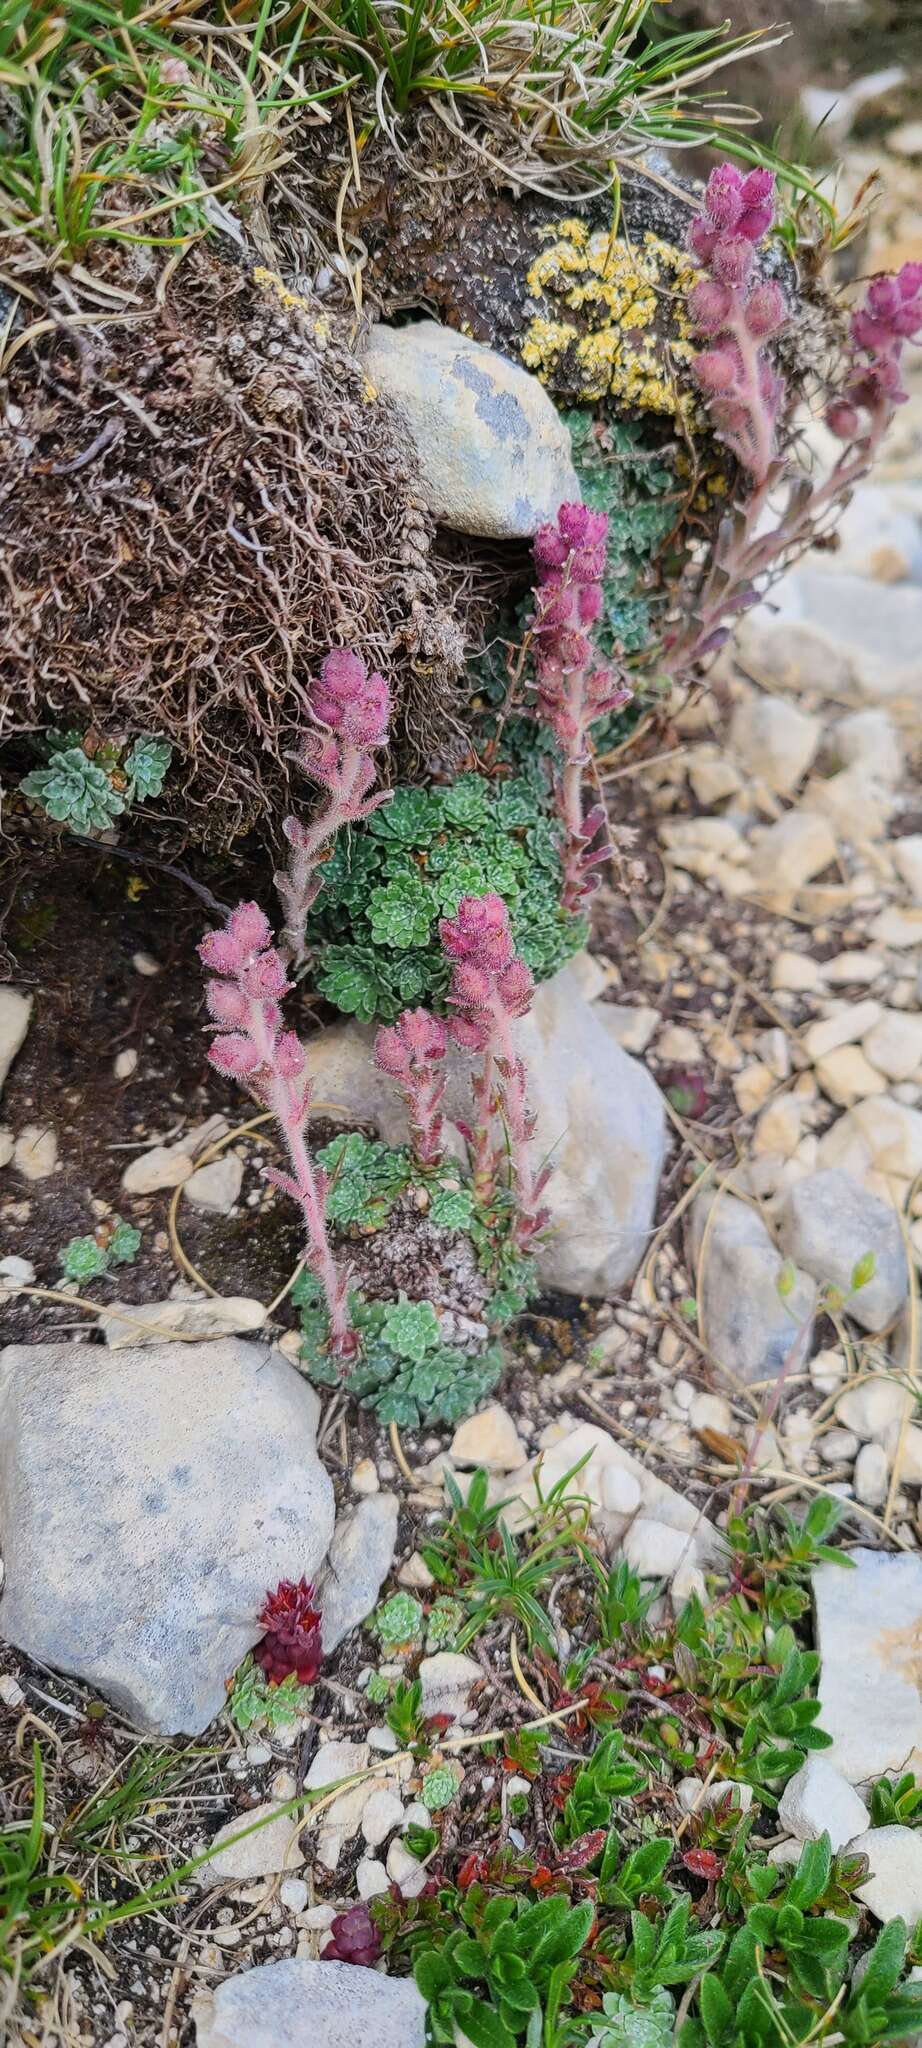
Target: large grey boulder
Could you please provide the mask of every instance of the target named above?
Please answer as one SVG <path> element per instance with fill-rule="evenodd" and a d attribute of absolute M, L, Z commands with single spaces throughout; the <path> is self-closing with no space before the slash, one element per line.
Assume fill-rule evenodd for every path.
<path fill-rule="evenodd" d="M 552 1228 L 538 1261 L 542 1283 L 576 1294 L 603 1295 L 620 1288 L 633 1276 L 648 1243 L 665 1149 L 666 1121 L 661 1093 L 643 1066 L 626 1054 L 604 1024 L 604 1008 L 586 1002 L 573 966 L 566 966 L 537 990 L 531 1014 L 516 1026 L 517 1043 L 528 1070 L 529 1097 L 538 1122 L 533 1142 L 536 1158 L 552 1160 L 554 1169 L 547 1193 Z M 318 1098 L 348 1105 L 357 1119 L 370 1119 L 388 1143 L 405 1144 L 408 1134 L 405 1112 L 395 1088 L 373 1067 L 373 1028 L 351 1023 L 331 1028 L 309 1043 L 308 1056 Z M 449 1116 L 470 1121 L 470 1061 L 456 1049 L 450 1055 L 445 1107 Z"/>
<path fill-rule="evenodd" d="M 316 1450 L 317 1397 L 291 1365 L 268 1345 L 229 1339 L 207 1343 L 112 1351 L 74 1343 L 9 1347 L 0 1354 L 0 1536 L 6 1571 L 0 1610 L 0 1633 L 30 1656 L 81 1678 L 107 1695 L 138 1729 L 152 1733 L 201 1733 L 225 1702 L 225 1682 L 261 1633 L 257 1617 L 265 1595 L 282 1578 L 315 1577 L 333 1529 L 333 1492 Z"/>
<path fill-rule="evenodd" d="M 755 1382 L 777 1378 L 804 1324 L 813 1316 L 817 1290 L 814 1282 L 798 1272 L 792 1292 L 783 1298 L 777 1286 L 785 1262 L 756 1210 L 737 1198 L 708 1190 L 697 1196 L 691 1215 L 691 1244 L 698 1271 L 697 1286 L 705 1342 L 714 1365 L 733 1380 Z"/>
<path fill-rule="evenodd" d="M 848 1294 L 848 1313 L 867 1330 L 880 1331 L 898 1314 L 908 1293 L 907 1257 L 896 1212 L 845 1171 L 829 1167 L 807 1175 L 790 1188 L 779 1219 L 779 1237 L 783 1252 L 821 1284 L 834 1284 Z M 874 1253 L 875 1269 L 872 1279 L 851 1295 L 851 1276 L 856 1265 L 868 1253 Z"/>
<path fill-rule="evenodd" d="M 426 2004 L 412 1980 L 386 1976 L 375 1970 L 337 1961 L 311 1961 L 299 1958 L 264 1964 L 228 1978 L 214 1990 L 201 1994 L 194 2003 L 197 2048 L 369 2048 L 424 2048 Z"/>
<path fill-rule="evenodd" d="M 555 515 L 561 502 L 579 500 L 582 496 L 573 466 L 569 434 L 546 390 L 533 375 L 485 345 L 429 320 L 396 329 L 381 324 L 372 330 L 363 362 L 374 387 L 399 407 L 407 423 L 419 463 L 423 492 L 429 509 L 438 522 L 467 533 L 500 538 L 527 538 Z"/>

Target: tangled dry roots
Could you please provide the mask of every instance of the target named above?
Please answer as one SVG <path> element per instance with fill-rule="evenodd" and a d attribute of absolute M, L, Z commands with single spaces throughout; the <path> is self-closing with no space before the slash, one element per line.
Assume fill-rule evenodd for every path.
<path fill-rule="evenodd" d="M 360 366 L 331 322 L 303 301 L 287 305 L 278 282 L 195 251 L 179 266 L 160 303 L 117 317 L 66 323 L 67 308 L 49 284 L 45 307 L 57 328 L 19 348 L 9 367 L 0 443 L 0 571 L 7 587 L 0 620 L 0 740 L 52 724 L 92 725 L 106 738 L 145 732 L 166 735 L 177 752 L 163 798 L 191 836 L 216 848 L 255 826 L 273 835 L 288 797 L 288 752 L 302 722 L 305 683 L 330 645 L 352 644 L 388 677 L 397 710 L 396 741 L 401 768 L 446 748 L 464 642 L 446 565 L 430 558 L 434 537 L 399 420 L 370 390 Z"/>

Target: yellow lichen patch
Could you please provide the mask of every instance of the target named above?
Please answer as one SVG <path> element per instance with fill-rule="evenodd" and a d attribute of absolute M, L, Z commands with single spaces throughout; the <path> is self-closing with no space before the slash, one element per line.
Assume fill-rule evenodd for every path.
<path fill-rule="evenodd" d="M 300 310 L 309 320 L 315 340 L 321 345 L 330 339 L 332 325 L 325 314 L 317 315 L 308 299 L 286 286 L 278 274 L 258 264 L 252 272 L 254 281 L 259 287 L 271 293 L 285 310 Z"/>
<path fill-rule="evenodd" d="M 689 392 L 678 389 L 674 365 L 690 361 L 695 351 L 686 305 L 687 295 L 699 272 L 686 252 L 648 231 L 636 247 L 603 230 L 591 233 L 579 220 L 567 220 L 542 231 L 552 239 L 535 257 L 526 276 L 531 295 L 549 301 L 559 317 L 544 312 L 532 318 L 521 347 L 522 361 L 547 382 L 566 353 L 572 350 L 581 398 L 588 401 L 611 397 L 624 407 L 685 418 L 694 404 Z"/>

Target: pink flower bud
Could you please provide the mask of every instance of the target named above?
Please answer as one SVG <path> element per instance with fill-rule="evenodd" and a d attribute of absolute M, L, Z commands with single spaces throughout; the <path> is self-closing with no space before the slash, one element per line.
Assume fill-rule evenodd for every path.
<path fill-rule="evenodd" d="M 456 961 L 453 973 L 449 999 L 452 1003 L 471 1011 L 483 1010 L 488 1007 L 492 992 L 491 974 L 484 968 L 469 961 Z"/>
<path fill-rule="evenodd" d="M 374 1043 L 374 1054 L 376 1063 L 381 1070 L 394 1078 L 403 1078 L 409 1071 L 409 1058 L 400 1033 L 394 1026 L 381 1026 L 377 1032 Z"/>
<path fill-rule="evenodd" d="M 447 957 L 453 960 L 468 961 L 495 971 L 501 970 L 513 956 L 513 945 L 506 906 L 501 897 L 493 892 L 482 897 L 466 896 L 460 900 L 455 918 L 441 920 L 439 928 L 442 945 Z"/>
<path fill-rule="evenodd" d="M 825 416 L 826 423 L 832 433 L 844 441 L 850 441 L 856 436 L 860 424 L 859 415 L 855 407 L 844 400 L 836 400 L 831 403 L 827 409 Z"/>
<path fill-rule="evenodd" d="M 699 215 L 690 223 L 687 239 L 690 251 L 703 265 L 710 262 L 713 252 L 719 238 L 719 230 Z"/>
<path fill-rule="evenodd" d="M 276 1043 L 276 1066 L 279 1073 L 284 1079 L 294 1079 L 303 1072 L 305 1064 L 305 1053 L 297 1034 L 291 1030 L 281 1034 Z"/>
<path fill-rule="evenodd" d="M 693 287 L 688 297 L 688 310 L 694 325 L 705 334 L 716 333 L 724 326 L 732 308 L 733 300 L 729 287 L 709 278 Z"/>
<path fill-rule="evenodd" d="M 731 286 L 739 286 L 747 281 L 752 270 L 754 255 L 752 244 L 742 237 L 728 235 L 719 239 L 715 245 L 711 261 L 714 274 L 717 279 Z"/>
<path fill-rule="evenodd" d="M 772 225 L 774 218 L 774 208 L 772 204 L 767 203 L 744 210 L 736 225 L 735 233 L 754 245 L 761 241 Z"/>
<path fill-rule="evenodd" d="M 500 975 L 497 984 L 500 995 L 507 1010 L 515 1017 L 525 1015 L 529 1009 L 534 995 L 534 982 L 532 974 L 524 961 L 516 957 Z"/>
<path fill-rule="evenodd" d="M 785 323 L 788 311 L 783 292 L 775 281 L 767 281 L 755 286 L 751 293 L 746 306 L 746 323 L 749 333 L 756 339 L 766 339 Z"/>
<path fill-rule="evenodd" d="M 569 545 L 555 525 L 547 524 L 538 529 L 533 544 L 533 551 L 537 568 L 543 574 L 564 568 L 569 552 Z"/>
<path fill-rule="evenodd" d="M 725 162 L 711 170 L 705 193 L 705 210 L 710 221 L 721 230 L 732 230 L 735 226 L 745 203 L 742 195 L 743 185 L 742 175 L 732 164 Z"/>
<path fill-rule="evenodd" d="M 489 1039 L 489 1026 L 464 1017 L 453 1017 L 450 1022 L 451 1037 L 459 1047 L 467 1051 L 479 1051 L 484 1049 Z"/>
<path fill-rule="evenodd" d="M 260 952 L 271 943 L 272 933 L 268 919 L 256 903 L 251 901 L 239 904 L 230 915 L 227 930 L 244 955 Z"/>
<path fill-rule="evenodd" d="M 604 607 L 604 594 L 600 583 L 586 583 L 580 587 L 579 598 L 579 616 L 581 624 L 588 625 L 596 622 L 602 615 Z"/>
<path fill-rule="evenodd" d="M 697 380 L 704 390 L 716 395 L 731 391 L 737 382 L 739 371 L 738 357 L 730 347 L 704 351 L 695 358 L 692 367 Z"/>
<path fill-rule="evenodd" d="M 447 1033 L 443 1022 L 421 1007 L 414 1010 L 408 1009 L 402 1012 L 398 1020 L 397 1031 L 406 1050 L 416 1061 L 430 1062 L 443 1058 L 447 1045 Z"/>
<path fill-rule="evenodd" d="M 269 948 L 243 970 L 242 981 L 247 995 L 258 1001 L 280 998 L 289 988 L 282 959 L 274 948 Z"/>
<path fill-rule="evenodd" d="M 228 929 L 208 931 L 200 942 L 197 950 L 204 965 L 217 974 L 231 975 L 237 972 L 244 956 L 241 947 Z"/>
<path fill-rule="evenodd" d="M 209 981 L 206 987 L 206 1002 L 209 1013 L 214 1022 L 226 1027 L 236 1027 L 244 1024 L 247 1016 L 247 1002 L 242 990 L 233 982 L 215 979 Z"/>
<path fill-rule="evenodd" d="M 220 1072 L 240 1078 L 255 1071 L 261 1063 L 259 1051 L 250 1039 L 239 1033 L 229 1033 L 217 1037 L 209 1047 L 207 1056 L 211 1064 Z"/>

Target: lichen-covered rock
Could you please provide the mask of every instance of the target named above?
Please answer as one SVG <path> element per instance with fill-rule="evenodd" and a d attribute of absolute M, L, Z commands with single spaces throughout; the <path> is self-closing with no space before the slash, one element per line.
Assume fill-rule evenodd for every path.
<path fill-rule="evenodd" d="M 0 1534 L 6 1570 L 0 1616 L 2 1634 L 28 1655 L 79 1677 L 108 1697 L 143 1732 L 200 1734 L 224 1703 L 226 1680 L 261 1634 L 257 1617 L 267 1591 L 283 1578 L 314 1577 L 327 1549 L 333 1526 L 333 1489 L 316 1451 L 317 1396 L 280 1354 L 264 1344 L 227 1340 L 119 1351 L 72 1343 L 9 1347 L 0 1354 Z"/>
<path fill-rule="evenodd" d="M 430 320 L 395 329 L 381 324 L 372 331 L 364 360 L 371 382 L 405 416 L 416 452 L 426 505 L 439 523 L 467 533 L 500 538 L 527 538 L 555 515 L 560 504 L 580 498 L 567 429 L 541 385 L 526 372 L 492 350 Z"/>
<path fill-rule="evenodd" d="M 538 1122 L 533 1142 L 536 1158 L 552 1160 L 554 1170 L 547 1192 L 552 1227 L 537 1259 L 543 1283 L 576 1294 L 604 1295 L 632 1278 L 648 1240 L 665 1149 L 665 1114 L 659 1089 L 644 1068 L 622 1050 L 580 990 L 578 975 L 568 965 L 538 988 L 530 1015 L 516 1025 L 517 1044 L 528 1069 L 529 1097 Z M 348 1102 L 357 1117 L 372 1119 L 388 1144 L 406 1143 L 407 1119 L 398 1095 L 371 1063 L 372 1028 L 351 1024 L 331 1028 L 311 1043 L 310 1060 L 318 1098 Z M 449 1054 L 446 1111 L 450 1118 L 470 1119 L 470 1062 L 458 1049 Z"/>

